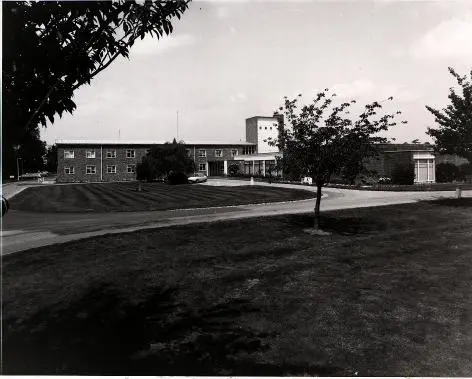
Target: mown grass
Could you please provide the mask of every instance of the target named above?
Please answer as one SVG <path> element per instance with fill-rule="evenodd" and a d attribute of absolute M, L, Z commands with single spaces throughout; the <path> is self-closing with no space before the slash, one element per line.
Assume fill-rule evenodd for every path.
<path fill-rule="evenodd" d="M 186 185 L 172 186 L 160 183 L 143 183 L 143 191 L 139 192 L 137 183 L 100 183 L 92 184 L 60 185 L 28 188 L 11 199 L 11 209 L 16 210 L 51 213 L 62 212 L 102 212 L 125 211 L 146 211 L 236 205 L 271 202 L 299 200 L 313 198 L 314 194 L 304 190 L 256 186 L 222 187 L 195 185 Z"/>
<path fill-rule="evenodd" d="M 3 374 L 120 375 L 201 375 L 458 376 L 472 376 L 472 341 L 470 327 L 472 320 L 472 203 L 462 200 L 450 203 L 435 202 L 331 212 L 323 218 L 324 228 L 331 231 L 331 236 L 315 237 L 305 232 L 313 220 L 307 215 L 285 216 L 186 226 L 106 236 L 38 249 L 3 257 Z"/>

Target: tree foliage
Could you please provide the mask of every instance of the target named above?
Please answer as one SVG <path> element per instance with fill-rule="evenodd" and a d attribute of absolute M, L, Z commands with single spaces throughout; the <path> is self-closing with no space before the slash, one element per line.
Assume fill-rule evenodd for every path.
<path fill-rule="evenodd" d="M 394 167 L 391 174 L 392 178 L 392 182 L 393 184 L 402 185 L 410 185 L 414 184 L 415 175 L 414 166 L 410 164 L 405 165 L 399 164 Z"/>
<path fill-rule="evenodd" d="M 286 97 L 284 103 L 274 115 L 278 115 L 282 112 L 287 123 L 279 134 L 279 140 L 270 142 L 283 151 L 284 169 L 297 172 L 304 176 L 312 177 L 317 186 L 317 197 L 315 209 L 315 228 L 319 228 L 319 209 L 321 198 L 321 190 L 334 174 L 340 175 L 342 171 L 349 164 L 349 172 L 361 173 L 364 158 L 377 154 L 376 144 L 387 142 L 387 139 L 378 135 L 379 132 L 385 131 L 391 126 L 396 125 L 395 116 L 401 113 L 378 115 L 383 106 L 378 102 L 365 105 L 363 112 L 353 121 L 349 111 L 355 100 L 334 105 L 335 94 L 330 94 L 329 90 L 325 89 L 316 96 L 310 104 L 299 106 L 299 97 L 291 100 Z"/>
<path fill-rule="evenodd" d="M 119 57 L 128 57 L 130 50 L 137 39 L 142 39 L 148 35 L 157 39 L 172 32 L 172 18 L 180 18 L 188 6 L 188 1 L 179 1 L 141 2 L 121 0 L 117 1 L 10 1 L 2 3 L 3 17 L 3 61 L 2 68 L 3 90 L 2 125 L 2 170 L 4 177 L 16 171 L 16 153 L 12 146 L 20 145 L 23 153 L 31 156 L 31 152 L 27 152 L 25 143 L 39 135 L 37 131 L 40 125 L 46 126 L 48 121 L 53 123 L 58 114 L 61 117 L 65 112 L 71 113 L 77 108 L 73 98 L 74 93 L 80 86 L 91 83 L 91 80 Z"/>
<path fill-rule="evenodd" d="M 46 171 L 51 172 L 57 172 L 57 146 L 58 145 L 54 144 L 50 146 L 48 146 L 46 154 Z"/>
<path fill-rule="evenodd" d="M 461 90 L 450 87 L 449 97 L 450 104 L 441 110 L 432 108 L 431 106 L 425 106 L 434 116 L 439 128 L 428 128 L 427 133 L 435 139 L 436 149 L 441 153 L 456 154 L 465 158 L 472 162 L 472 69 L 470 72 L 470 77 L 458 75 L 453 68 L 449 67 L 449 71 L 456 81 Z"/>
<path fill-rule="evenodd" d="M 195 171 L 195 165 L 193 159 L 188 156 L 187 151 L 183 142 L 178 142 L 174 139 L 172 143 L 165 143 L 163 146 L 153 147 L 137 166 L 137 176 L 138 180 L 150 180 L 167 179 L 171 174 L 176 175 L 177 173 L 182 174 L 188 174 Z"/>
<path fill-rule="evenodd" d="M 135 2 L 137 1 L 78 1 L 2 2 L 4 30 L 9 31 L 3 35 L 3 96 L 4 128 L 15 129 L 20 133 L 41 124 L 45 126 L 48 120 L 52 123 L 56 114 L 60 116 L 65 112 L 72 113 L 76 106 L 72 98 L 75 90 L 85 84 L 89 84 L 94 77 L 109 66 L 119 56 L 128 57 L 130 49 L 138 38 L 142 39 L 147 35 L 159 38 L 172 32 L 171 18 L 175 17 L 179 18 L 187 7 L 187 1 Z"/>
<path fill-rule="evenodd" d="M 240 170 L 240 168 L 238 164 L 234 163 L 228 166 L 228 172 L 230 176 L 235 176 L 239 174 Z"/>

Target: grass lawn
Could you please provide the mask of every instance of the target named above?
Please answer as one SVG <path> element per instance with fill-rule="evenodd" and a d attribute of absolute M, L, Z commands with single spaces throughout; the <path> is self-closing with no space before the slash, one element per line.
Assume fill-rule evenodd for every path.
<path fill-rule="evenodd" d="M 42 212 L 94 212 L 131 211 L 143 211 L 177 209 L 232 205 L 297 200 L 313 198 L 314 194 L 303 190 L 256 186 L 221 187 L 198 185 L 181 185 L 175 186 L 159 183 L 144 183 L 142 192 L 137 191 L 138 184 L 134 182 L 122 183 L 81 184 L 71 185 L 55 185 L 40 187 L 33 187 L 26 189 L 10 200 L 11 209 Z"/>
<path fill-rule="evenodd" d="M 304 231 L 311 223 L 311 217 L 304 215 L 275 217 L 149 230 L 120 235 L 111 235 L 17 253 L 3 258 L 3 374 L 120 375 L 213 375 L 446 376 L 472 377 L 472 200 L 464 199 L 332 212 L 325 214 L 322 225 L 333 233 L 324 237 L 312 236 Z"/>

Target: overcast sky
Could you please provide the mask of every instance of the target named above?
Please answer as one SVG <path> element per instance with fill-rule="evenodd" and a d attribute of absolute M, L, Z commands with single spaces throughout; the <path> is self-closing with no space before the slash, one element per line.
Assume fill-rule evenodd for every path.
<path fill-rule="evenodd" d="M 441 107 L 447 104 L 448 88 L 455 84 L 446 68 L 450 65 L 463 75 L 472 69 L 472 1 L 412 1 L 390 0 L 362 1 L 194 1 L 180 20 L 175 20 L 173 36 L 159 40 L 145 39 L 134 46 L 129 59 L 119 59 L 92 81 L 91 85 L 81 87 L 74 95 L 78 110 L 42 130 L 42 136 L 49 144 L 58 139 L 117 139 L 120 135 L 122 140 L 132 139 L 169 140 L 176 136 L 177 111 L 179 111 L 179 139 L 190 140 L 207 139 L 237 141 L 245 139 L 245 119 L 255 115 L 271 115 L 283 101 L 283 97 L 302 93 L 307 102 L 322 88 L 331 88 L 339 95 L 365 102 L 393 97 L 392 109 L 401 110 L 408 124 L 393 128 L 389 134 L 401 142 L 417 139 L 427 142 L 426 127 L 434 125 L 434 120 L 425 108 L 425 104 Z"/>

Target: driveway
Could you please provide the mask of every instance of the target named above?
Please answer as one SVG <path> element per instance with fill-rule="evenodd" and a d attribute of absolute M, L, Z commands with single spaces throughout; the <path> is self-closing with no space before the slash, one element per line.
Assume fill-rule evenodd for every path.
<path fill-rule="evenodd" d="M 50 214 L 27 212 L 11 210 L 3 219 L 2 240 L 2 255 L 8 254 L 36 247 L 59 243 L 106 234 L 130 232 L 142 229 L 167 227 L 168 226 L 275 215 L 312 212 L 314 205 L 314 199 L 293 202 L 260 204 L 210 208 L 167 211 L 99 213 Z M 442 197 L 455 197 L 454 191 L 435 192 L 395 192 L 363 191 L 328 188 L 323 190 L 323 198 L 321 204 L 321 211 L 407 203 L 411 203 L 421 200 L 430 200 Z M 208 181 L 205 185 L 248 185 L 248 181 L 238 181 L 217 179 Z M 297 185 L 258 183 L 257 185 L 304 189 L 315 192 L 315 187 L 302 187 Z M 463 196 L 472 196 L 472 191 L 465 191 Z"/>

